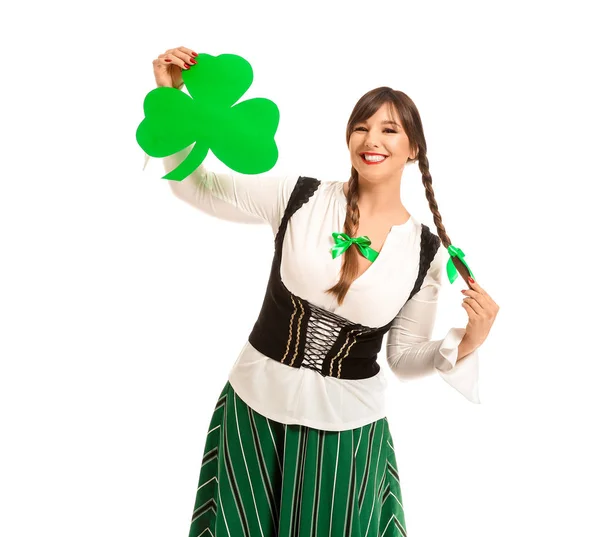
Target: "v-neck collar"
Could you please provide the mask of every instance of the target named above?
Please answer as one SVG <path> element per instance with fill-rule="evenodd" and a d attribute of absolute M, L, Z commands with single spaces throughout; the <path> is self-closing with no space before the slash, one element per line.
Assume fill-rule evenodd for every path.
<path fill-rule="evenodd" d="M 407 221 L 401 224 L 392 225 L 389 230 L 387 235 L 377 257 L 366 270 L 351 283 L 350 289 L 361 282 L 368 277 L 367 275 L 375 269 L 374 265 L 378 263 L 390 246 L 389 243 L 393 243 L 397 233 L 405 232 L 411 229 L 413 225 L 417 225 L 416 221 L 411 214 Z M 342 182 L 337 182 L 335 190 L 339 201 L 341 205 L 341 212 L 343 213 L 342 222 L 344 221 L 346 212 L 347 199 L 344 193 L 343 187 L 344 183 Z M 337 257 L 340 268 L 343 261 L 343 256 Z M 339 232 L 343 231 L 341 228 Z"/>

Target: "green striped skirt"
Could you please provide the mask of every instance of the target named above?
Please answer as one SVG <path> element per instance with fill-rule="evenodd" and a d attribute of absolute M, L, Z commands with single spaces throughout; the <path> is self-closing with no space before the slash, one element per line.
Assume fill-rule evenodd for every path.
<path fill-rule="evenodd" d="M 217 402 L 207 434 L 189 537 L 384 537 L 407 536 L 394 448 L 386 417 L 361 427 L 343 431 L 324 431 L 300 425 L 283 424 L 269 419 L 255 411 L 242 401 L 227 381 Z"/>

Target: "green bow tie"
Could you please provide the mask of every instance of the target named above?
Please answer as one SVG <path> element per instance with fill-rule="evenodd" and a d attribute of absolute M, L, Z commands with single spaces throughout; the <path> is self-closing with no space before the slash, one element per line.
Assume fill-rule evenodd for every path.
<path fill-rule="evenodd" d="M 370 261 L 373 262 L 379 254 L 374 249 L 370 248 L 371 241 L 367 236 L 363 236 L 355 238 L 350 238 L 347 234 L 334 232 L 332 235 L 336 244 L 331 250 L 332 256 L 333 259 L 345 252 L 352 244 L 356 244 L 361 254 Z"/>
<path fill-rule="evenodd" d="M 447 249 L 450 256 L 447 263 L 447 273 L 450 283 L 453 283 L 456 279 L 458 275 L 457 269 L 452 260 L 452 257 L 458 257 L 467 269 L 471 277 L 475 279 L 474 275 L 464 259 L 465 254 L 460 248 L 450 245 Z"/>

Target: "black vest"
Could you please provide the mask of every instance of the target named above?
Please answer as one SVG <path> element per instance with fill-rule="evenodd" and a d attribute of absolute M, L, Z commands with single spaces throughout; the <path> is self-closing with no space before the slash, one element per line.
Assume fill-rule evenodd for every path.
<path fill-rule="evenodd" d="M 300 176 L 293 190 L 275 238 L 275 251 L 268 283 L 261 311 L 249 337 L 250 344 L 261 353 L 291 367 L 307 367 L 323 375 L 343 379 L 364 379 L 375 375 L 381 370 L 376 361 L 385 334 L 390 328 L 394 319 L 382 327 L 370 327 L 355 323 L 343 317 L 317 306 L 290 292 L 282 282 L 280 270 L 284 235 L 290 218 L 314 193 L 320 185 L 320 180 Z M 442 241 L 422 223 L 422 227 L 418 276 L 407 301 L 420 289 L 425 276 Z"/>

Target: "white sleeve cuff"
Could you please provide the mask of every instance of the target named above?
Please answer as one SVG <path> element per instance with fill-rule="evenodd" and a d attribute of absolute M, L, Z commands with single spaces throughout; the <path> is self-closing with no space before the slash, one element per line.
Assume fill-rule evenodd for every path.
<path fill-rule="evenodd" d="M 477 348 L 457 362 L 458 352 L 458 347 L 464 336 L 466 328 L 452 328 L 442 341 L 439 349 L 439 353 L 435 359 L 435 367 L 441 377 L 470 401 L 476 404 L 480 404 L 479 393 L 479 360 Z"/>

